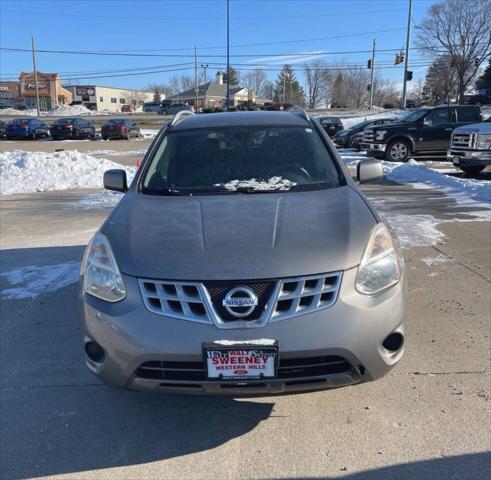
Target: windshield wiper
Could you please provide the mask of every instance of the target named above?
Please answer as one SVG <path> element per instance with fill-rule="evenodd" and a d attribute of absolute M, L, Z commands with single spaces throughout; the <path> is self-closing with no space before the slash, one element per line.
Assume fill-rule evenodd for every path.
<path fill-rule="evenodd" d="M 155 195 L 172 196 L 187 196 L 191 193 L 187 193 L 180 190 L 166 187 L 161 187 L 163 188 L 144 188 L 143 193 Z"/>
<path fill-rule="evenodd" d="M 322 187 L 329 188 L 339 187 L 339 181 L 335 180 L 326 180 L 324 181 L 312 182 L 308 183 L 298 184 L 292 187 L 291 186 L 291 190 L 299 191 L 306 190 L 313 190 L 322 189 Z"/>

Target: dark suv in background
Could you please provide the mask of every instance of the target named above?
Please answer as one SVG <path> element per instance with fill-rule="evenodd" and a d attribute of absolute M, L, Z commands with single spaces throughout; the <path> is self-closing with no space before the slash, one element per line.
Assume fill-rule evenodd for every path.
<path fill-rule="evenodd" d="M 482 118 L 480 108 L 476 106 L 456 105 L 452 106 L 442 106 L 430 108 L 421 108 L 413 111 L 398 122 L 382 126 L 371 127 L 365 128 L 362 149 L 367 150 L 367 155 L 379 158 L 384 158 L 390 161 L 407 161 L 410 155 L 433 155 L 446 156 L 446 151 L 450 144 L 451 133 L 456 128 L 463 125 L 481 122 Z"/>
<path fill-rule="evenodd" d="M 192 106 L 184 104 L 175 103 L 171 104 L 167 104 L 163 103 L 158 113 L 160 115 L 172 115 L 176 114 L 181 111 L 186 110 L 190 111 L 194 111 Z"/>
<path fill-rule="evenodd" d="M 352 127 L 342 130 L 338 131 L 335 136 L 335 144 L 341 147 L 346 147 L 350 146 L 350 142 L 353 136 L 361 132 L 362 133 L 365 128 L 372 126 L 384 125 L 390 123 L 398 121 L 398 118 L 394 117 L 388 118 L 381 118 L 374 120 L 367 120 L 352 126 Z"/>
<path fill-rule="evenodd" d="M 317 117 L 322 127 L 331 138 L 334 138 L 337 132 L 343 130 L 344 128 L 343 124 L 340 118 L 331 116 L 323 116 L 321 117 Z"/>
<path fill-rule="evenodd" d="M 50 130 L 51 136 L 53 140 L 69 138 L 67 139 L 91 138 L 95 138 L 96 135 L 95 128 L 92 122 L 82 118 L 62 118 L 57 120 L 51 125 Z"/>

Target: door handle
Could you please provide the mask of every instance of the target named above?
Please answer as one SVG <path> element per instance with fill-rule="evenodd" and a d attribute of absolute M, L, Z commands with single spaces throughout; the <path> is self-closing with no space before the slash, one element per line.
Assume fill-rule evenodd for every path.
<path fill-rule="evenodd" d="M 451 131 L 454 129 L 452 128 L 445 128 L 446 131 Z"/>

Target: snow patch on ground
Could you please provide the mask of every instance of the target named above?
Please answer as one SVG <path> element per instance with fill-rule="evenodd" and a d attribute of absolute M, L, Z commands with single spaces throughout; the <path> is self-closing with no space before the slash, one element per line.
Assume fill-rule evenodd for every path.
<path fill-rule="evenodd" d="M 91 194 L 84 197 L 77 203 L 70 208 L 77 209 L 97 209 L 114 208 L 119 202 L 122 198 L 124 194 L 105 190 L 104 191 Z"/>
<path fill-rule="evenodd" d="M 113 169 L 125 169 L 129 177 L 129 183 L 137 170 L 133 167 L 126 167 L 106 159 L 98 158 L 73 150 L 57 152 L 37 152 L 17 151 L 0 153 L 0 176 L 2 180 L 0 184 L 0 194 L 24 193 L 87 188 L 103 188 L 103 175 L 106 170 Z"/>
<path fill-rule="evenodd" d="M 348 115 L 344 114 L 338 116 L 342 121 L 344 128 L 346 129 L 350 128 L 359 123 L 361 123 L 367 120 L 373 120 L 381 118 L 390 118 L 395 117 L 399 118 L 407 114 L 407 112 L 400 110 L 386 110 L 379 113 L 373 113 L 373 111 L 368 110 L 368 111 L 351 114 Z"/>
<path fill-rule="evenodd" d="M 430 215 L 410 215 L 402 214 L 393 216 L 383 216 L 385 221 L 396 235 L 402 248 L 429 246 L 444 243 L 445 234 L 437 229 L 437 225 L 443 222 Z"/>
<path fill-rule="evenodd" d="M 275 176 L 268 179 L 267 181 L 263 180 L 257 180 L 254 178 L 247 180 L 233 180 L 223 185 L 228 191 L 236 191 L 239 189 L 250 189 L 260 191 L 270 191 L 274 190 L 285 191 L 298 184 L 295 182 L 293 182 L 287 179 L 284 179 L 280 176 Z"/>
<path fill-rule="evenodd" d="M 448 256 L 444 254 L 439 254 L 438 256 L 434 257 L 430 257 L 430 256 L 422 258 L 422 260 L 426 265 L 431 266 L 439 265 L 443 263 L 449 262 L 453 260 L 452 257 Z"/>
<path fill-rule="evenodd" d="M 143 137 L 144 138 L 153 138 L 157 135 L 160 130 L 152 129 L 140 129 L 140 133 Z"/>
<path fill-rule="evenodd" d="M 12 288 L 5 289 L 1 293 L 2 299 L 19 299 L 34 298 L 44 293 L 50 293 L 74 283 L 78 282 L 79 278 L 80 262 L 75 261 L 55 265 L 41 266 L 34 265 L 19 268 L 0 274 L 5 277 Z"/>
<path fill-rule="evenodd" d="M 147 150 L 120 150 L 122 151 L 114 150 L 104 150 L 100 149 L 102 150 L 96 150 L 84 152 L 88 155 L 95 155 L 114 156 L 137 155 L 145 155 L 146 151 Z"/>

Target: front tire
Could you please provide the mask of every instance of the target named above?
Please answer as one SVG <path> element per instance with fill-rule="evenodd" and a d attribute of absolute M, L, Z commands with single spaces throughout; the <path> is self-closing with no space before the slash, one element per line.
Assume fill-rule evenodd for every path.
<path fill-rule="evenodd" d="M 395 140 L 388 145 L 385 155 L 385 157 L 388 161 L 395 162 L 407 162 L 409 158 L 411 151 L 410 146 L 408 142 L 404 140 Z"/>
<path fill-rule="evenodd" d="M 36 131 L 33 131 L 31 135 L 31 139 L 34 140 L 38 139 L 37 138 L 37 136 Z"/>
<path fill-rule="evenodd" d="M 484 171 L 485 166 L 462 166 L 460 167 L 467 176 L 475 176 L 479 174 L 483 169 Z"/>

